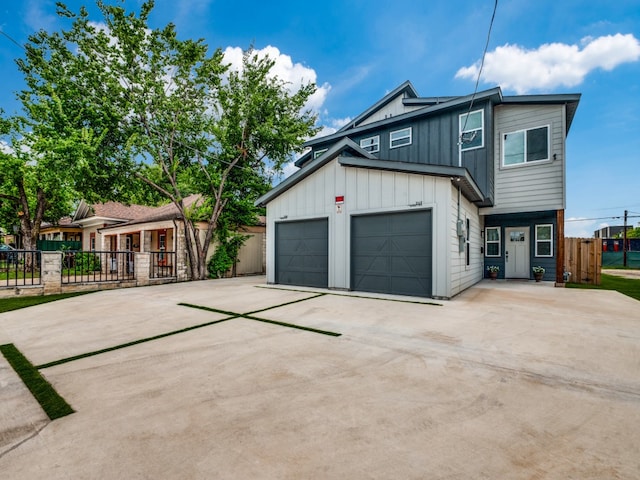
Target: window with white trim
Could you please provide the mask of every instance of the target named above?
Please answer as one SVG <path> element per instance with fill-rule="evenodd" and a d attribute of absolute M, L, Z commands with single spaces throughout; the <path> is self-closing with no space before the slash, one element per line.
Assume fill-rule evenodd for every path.
<path fill-rule="evenodd" d="M 500 257 L 501 255 L 500 227 L 486 227 L 485 232 L 485 255 L 488 257 Z"/>
<path fill-rule="evenodd" d="M 553 224 L 535 225 L 535 257 L 553 257 Z"/>
<path fill-rule="evenodd" d="M 484 120 L 483 109 L 467 113 L 459 115 L 460 150 L 463 151 L 484 147 Z"/>
<path fill-rule="evenodd" d="M 360 140 L 360 147 L 369 152 L 372 153 L 378 152 L 380 148 L 380 139 L 379 134 L 375 136 L 366 138 Z"/>
<path fill-rule="evenodd" d="M 545 126 L 526 130 L 522 130 L 504 134 L 502 145 L 503 158 L 502 165 L 507 166 L 523 164 L 533 162 L 549 160 L 549 126 Z"/>
<path fill-rule="evenodd" d="M 408 127 L 403 129 L 391 132 L 390 133 L 390 148 L 396 148 L 412 144 L 412 127 Z"/>
<path fill-rule="evenodd" d="M 319 157 L 329 150 L 326 147 L 325 149 L 321 149 L 316 151 L 314 151 L 313 158 L 315 159 Z"/>

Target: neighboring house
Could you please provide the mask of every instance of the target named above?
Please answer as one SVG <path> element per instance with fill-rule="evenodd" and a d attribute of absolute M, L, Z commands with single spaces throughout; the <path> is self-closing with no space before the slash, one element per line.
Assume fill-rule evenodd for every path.
<path fill-rule="evenodd" d="M 82 242 L 82 226 L 76 223 L 73 223 L 71 217 L 63 217 L 55 224 L 44 222 L 42 224 L 40 230 L 39 240 L 48 241 Z"/>
<path fill-rule="evenodd" d="M 624 231 L 625 227 L 623 226 L 607 226 L 595 231 L 594 232 L 594 238 L 607 239 L 616 238 L 622 235 Z M 626 228 L 628 232 L 634 229 L 634 225 L 628 225 Z"/>
<path fill-rule="evenodd" d="M 532 266 L 546 267 L 545 279 L 562 281 L 566 156 L 564 143 L 579 102 L 580 94 L 503 96 L 500 87 L 462 97 L 419 97 L 411 83 L 406 81 L 334 134 L 307 141 L 308 152 L 295 163 L 301 169 L 256 201 L 267 208 L 267 281 L 273 283 L 443 298 L 450 298 L 482 279 L 488 265 L 500 266 L 500 278 L 533 278 Z"/>
<path fill-rule="evenodd" d="M 178 266 L 186 264 L 186 248 L 184 242 L 185 229 L 176 206 L 173 203 L 158 207 L 151 207 L 136 205 L 124 205 L 117 202 L 90 205 L 82 201 L 78 207 L 72 221 L 81 226 L 83 233 L 83 250 L 104 251 L 158 252 L 175 252 Z M 240 232 L 250 236 L 239 252 L 239 260 L 236 271 L 237 275 L 263 273 L 265 269 L 264 258 L 265 226 L 263 225 L 243 227 Z M 194 205 L 200 197 L 195 194 L 184 199 L 184 203 L 187 208 Z M 208 259 L 212 254 L 216 247 L 212 244 L 209 250 Z M 159 260 L 164 261 L 161 254 Z M 204 225 L 200 232 L 204 232 Z"/>

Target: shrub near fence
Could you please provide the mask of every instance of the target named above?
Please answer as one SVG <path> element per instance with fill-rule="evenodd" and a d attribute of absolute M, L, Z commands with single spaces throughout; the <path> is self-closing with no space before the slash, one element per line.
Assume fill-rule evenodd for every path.
<path fill-rule="evenodd" d="M 89 252 L 75 251 L 69 251 L 62 254 L 63 256 L 61 274 L 61 283 L 65 284 L 72 283 L 83 283 L 113 281 L 135 280 L 134 261 L 134 253 L 126 251 L 93 251 Z"/>

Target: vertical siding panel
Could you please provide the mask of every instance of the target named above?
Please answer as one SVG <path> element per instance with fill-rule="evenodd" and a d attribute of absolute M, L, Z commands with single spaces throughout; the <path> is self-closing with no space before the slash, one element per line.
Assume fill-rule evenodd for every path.
<path fill-rule="evenodd" d="M 360 209 L 365 208 L 364 206 L 368 205 L 368 198 L 369 190 L 368 179 L 369 171 L 365 169 L 356 169 L 357 199 L 357 208 Z"/>
<path fill-rule="evenodd" d="M 372 170 L 369 175 L 369 183 L 368 187 L 369 191 L 369 200 L 371 208 L 380 208 L 382 205 L 382 176 L 381 172 Z"/>
<path fill-rule="evenodd" d="M 423 185 L 422 176 L 411 175 L 408 179 L 408 203 L 413 204 L 417 202 L 423 202 L 423 206 L 425 202 L 424 203 Z"/>
<path fill-rule="evenodd" d="M 381 208 L 387 208 L 393 206 L 393 200 L 395 197 L 395 185 L 393 179 L 394 174 L 385 172 L 380 175 L 382 175 L 382 181 Z"/>
<path fill-rule="evenodd" d="M 394 182 L 395 196 L 393 204 L 395 206 L 405 206 L 409 204 L 408 197 L 408 174 L 396 173 L 394 175 Z"/>

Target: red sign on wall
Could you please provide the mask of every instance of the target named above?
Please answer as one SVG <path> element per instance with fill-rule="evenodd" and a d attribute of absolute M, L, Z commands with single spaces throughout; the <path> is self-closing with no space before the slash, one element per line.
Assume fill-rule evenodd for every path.
<path fill-rule="evenodd" d="M 344 196 L 336 196 L 335 199 L 335 203 L 338 204 L 343 204 L 344 202 Z"/>

